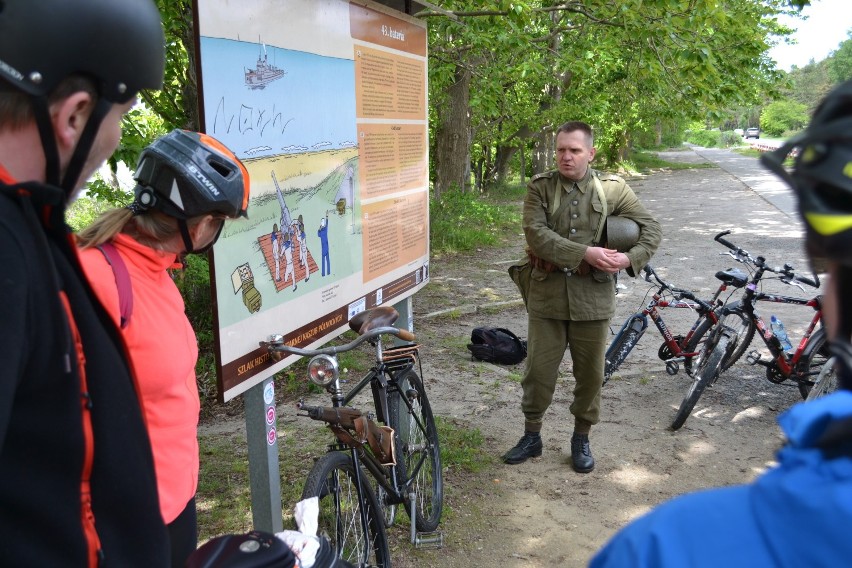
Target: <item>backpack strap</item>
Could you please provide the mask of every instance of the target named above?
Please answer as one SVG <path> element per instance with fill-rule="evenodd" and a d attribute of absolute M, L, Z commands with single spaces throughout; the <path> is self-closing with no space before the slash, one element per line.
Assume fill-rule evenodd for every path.
<path fill-rule="evenodd" d="M 116 283 L 119 298 L 120 320 L 120 326 L 123 330 L 129 323 L 133 308 L 133 300 L 132 287 L 128 270 L 124 261 L 115 246 L 109 241 L 97 246 L 104 256 L 112 268 Z"/>

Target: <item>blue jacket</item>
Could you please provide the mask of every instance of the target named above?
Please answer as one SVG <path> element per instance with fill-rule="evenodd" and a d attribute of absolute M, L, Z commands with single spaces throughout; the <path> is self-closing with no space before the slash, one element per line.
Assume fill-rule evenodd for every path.
<path fill-rule="evenodd" d="M 852 415 L 852 392 L 841 391 L 811 402 L 797 404 L 779 418 L 779 423 L 790 442 L 777 453 L 778 465 L 748 485 L 714 489 L 680 496 L 661 505 L 621 530 L 590 562 L 590 568 L 615 567 L 694 567 L 741 566 L 835 567 L 852 564 L 852 438 L 848 429 Z M 825 446 L 829 427 L 845 431 L 839 437 L 846 442 L 829 446 L 825 452 L 816 445 Z"/>

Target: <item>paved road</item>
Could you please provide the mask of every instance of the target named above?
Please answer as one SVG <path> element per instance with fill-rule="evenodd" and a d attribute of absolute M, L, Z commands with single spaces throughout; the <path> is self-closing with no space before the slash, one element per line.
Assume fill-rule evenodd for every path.
<path fill-rule="evenodd" d="M 766 201 L 792 218 L 797 218 L 796 203 L 792 191 L 776 176 L 763 167 L 757 159 L 738 154 L 728 149 L 706 148 L 686 144 L 698 155 L 709 162 L 713 162 L 720 168 L 736 178 L 759 194 Z"/>

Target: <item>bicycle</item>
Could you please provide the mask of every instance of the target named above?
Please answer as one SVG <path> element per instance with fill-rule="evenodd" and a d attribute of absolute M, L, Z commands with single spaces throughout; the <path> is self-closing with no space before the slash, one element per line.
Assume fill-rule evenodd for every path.
<path fill-rule="evenodd" d="M 667 374 L 672 375 L 679 373 L 679 364 L 683 362 L 686 373 L 692 376 L 693 359 L 699 356 L 707 333 L 718 321 L 719 308 L 729 300 L 731 295 L 724 301 L 719 299 L 732 285 L 736 290 L 745 287 L 749 276 L 741 270 L 733 269 L 717 272 L 715 276 L 721 283 L 709 301 L 702 300 L 690 291 L 674 287 L 662 279 L 649 264 L 643 268 L 646 282 L 651 282 L 652 276 L 659 287 L 640 311 L 628 317 L 606 351 L 604 385 L 620 366 L 644 334 L 648 326 L 648 317 L 652 320 L 664 339 L 658 351 L 659 358 L 665 362 Z M 695 310 L 699 316 L 685 335 L 672 335 L 658 308 L 685 308 Z M 741 348 L 731 354 L 726 361 L 727 368 L 738 360 L 746 350 L 755 330 L 748 322 L 743 322 L 744 341 Z"/>
<path fill-rule="evenodd" d="M 305 350 L 285 344 L 281 335 L 271 336 L 263 344 L 278 361 L 288 354 L 311 357 L 307 372 L 311 381 L 325 388 L 331 396 L 332 406 L 308 406 L 301 400 L 297 406 L 308 418 L 325 422 L 337 439 L 310 470 L 301 498 L 320 497 L 319 531 L 326 531 L 338 556 L 359 566 L 389 567 L 391 563 L 385 527 L 394 524 L 397 504 L 403 505 L 411 521 L 411 542 L 416 545 L 443 545 L 443 534 L 436 533 L 443 507 L 443 485 L 438 433 L 423 383 L 418 347 L 415 343 L 383 349 L 382 335 L 393 335 L 409 343 L 416 339 L 412 333 L 392 326 L 400 314 L 392 307 L 384 306 L 361 312 L 350 319 L 349 326 L 360 335 L 345 345 Z M 342 391 L 337 355 L 352 350 L 368 341 L 375 349 L 375 363 L 348 393 Z M 369 384 L 375 409 L 367 412 L 348 406 Z M 378 496 L 365 476 L 365 470 L 376 484 Z"/>
<path fill-rule="evenodd" d="M 815 399 L 832 393 L 837 390 L 838 384 L 838 378 L 836 372 L 835 364 L 836 358 L 832 356 L 825 364 L 807 395 L 806 400 L 811 401 Z"/>
<path fill-rule="evenodd" d="M 706 387 L 715 383 L 722 371 L 722 361 L 737 347 L 740 337 L 736 330 L 726 323 L 728 317 L 745 318 L 752 322 L 771 355 L 770 361 L 762 361 L 759 352 L 753 351 L 747 355 L 747 362 L 765 366 L 767 379 L 774 383 L 781 383 L 789 379 L 796 380 L 802 398 L 806 398 L 816 376 L 829 358 L 825 329 L 815 329 L 821 319 L 821 295 L 810 299 L 759 292 L 757 289 L 767 271 L 776 274 L 781 282 L 804 289 L 797 281 L 815 288 L 819 288 L 819 280 L 796 275 L 793 267 L 787 264 L 780 268 L 774 268 L 766 264 L 765 258 L 758 256 L 753 262 L 756 268 L 747 285 L 742 299 L 722 308 L 723 319 L 712 331 L 704 347 L 705 353 L 693 376 L 692 382 L 681 404 L 671 425 L 672 430 L 677 430 L 683 425 Z M 812 307 L 815 313 L 797 348 L 791 354 L 784 350 L 779 339 L 756 311 L 756 304 L 761 301 Z M 743 250 L 719 236 L 717 241 L 735 251 Z"/>

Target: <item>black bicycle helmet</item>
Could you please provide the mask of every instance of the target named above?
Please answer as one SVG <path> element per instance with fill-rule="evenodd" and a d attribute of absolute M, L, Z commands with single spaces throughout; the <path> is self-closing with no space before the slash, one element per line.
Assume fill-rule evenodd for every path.
<path fill-rule="evenodd" d="M 159 12 L 153 0 L 0 0 L 0 78 L 31 97 L 47 162 L 46 183 L 63 186 L 69 194 L 73 192 L 103 118 L 114 104 L 122 104 L 132 100 L 141 89 L 159 89 L 162 85 L 165 57 L 165 40 Z M 99 97 L 64 176 L 60 181 L 59 161 L 46 97 L 66 78 L 76 73 L 89 77 L 96 85 Z"/>
<path fill-rule="evenodd" d="M 798 195 L 799 209 L 806 226 L 808 250 L 812 255 L 852 266 L 852 81 L 847 81 L 832 91 L 817 108 L 807 129 L 776 150 L 760 156 L 762 163 L 776 174 L 785 179 Z M 784 160 L 795 148 L 799 149 L 792 171 L 788 173 L 783 166 Z"/>
<path fill-rule="evenodd" d="M 99 86 L 99 95 L 114 103 L 126 103 L 142 89 L 159 89 L 162 85 L 165 54 L 165 44 L 161 18 L 156 5 L 150 0 L 4 0 L 0 4 L 0 76 L 30 95 L 46 95 L 70 74 L 81 73 L 90 76 Z"/>
<path fill-rule="evenodd" d="M 250 190 L 248 173 L 241 161 L 225 146 L 209 135 L 177 129 L 156 140 L 142 151 L 134 177 L 137 182 L 135 189 L 135 205 L 143 210 L 156 209 L 178 220 L 188 252 L 196 252 L 189 238 L 185 220 L 207 214 L 220 214 L 228 218 L 246 217 Z"/>

